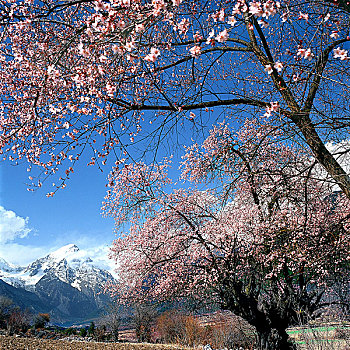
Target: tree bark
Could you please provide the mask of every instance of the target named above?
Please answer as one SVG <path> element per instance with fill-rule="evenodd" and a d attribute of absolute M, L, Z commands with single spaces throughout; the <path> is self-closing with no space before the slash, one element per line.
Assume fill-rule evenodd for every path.
<path fill-rule="evenodd" d="M 288 303 L 284 306 L 288 309 L 281 309 L 272 304 L 267 307 L 262 309 L 259 305 L 258 296 L 254 292 L 246 294 L 242 283 L 238 281 L 228 281 L 226 279 L 223 283 L 224 289 L 223 287 L 221 296 L 223 301 L 222 307 L 227 310 L 229 310 L 246 320 L 250 324 L 256 328 L 257 334 L 258 349 L 263 350 L 295 350 L 296 346 L 290 341 L 286 330 L 290 324 L 291 317 L 293 310 L 288 307 Z"/>
<path fill-rule="evenodd" d="M 316 159 L 324 168 L 327 172 L 335 181 L 339 186 L 344 194 L 350 199 L 350 177 L 343 169 L 332 154 L 328 150 L 318 134 L 308 115 L 304 114 L 300 116 L 293 116 L 292 119 L 294 123 L 298 126 L 304 137 L 307 144 L 308 144 Z"/>
<path fill-rule="evenodd" d="M 296 346 L 289 339 L 289 337 L 285 329 L 281 328 L 273 328 L 267 327 L 263 325 L 256 326 L 258 338 L 258 349 L 265 350 L 295 350 Z"/>

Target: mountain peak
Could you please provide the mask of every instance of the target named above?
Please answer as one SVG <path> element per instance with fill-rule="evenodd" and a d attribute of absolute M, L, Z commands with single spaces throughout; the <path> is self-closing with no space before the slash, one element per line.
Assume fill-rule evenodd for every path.
<path fill-rule="evenodd" d="M 49 254 L 50 256 L 56 259 L 59 259 L 64 258 L 68 255 L 79 251 L 79 248 L 74 244 L 68 244 Z"/>

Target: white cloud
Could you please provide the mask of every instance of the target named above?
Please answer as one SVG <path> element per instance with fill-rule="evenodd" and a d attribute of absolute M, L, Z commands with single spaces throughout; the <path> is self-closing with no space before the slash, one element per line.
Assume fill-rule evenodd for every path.
<path fill-rule="evenodd" d="M 38 245 L 32 243 L 22 244 L 14 239 L 27 237 L 29 233 L 33 234 L 33 230 L 28 227 L 28 219 L 17 215 L 14 211 L 7 210 L 0 205 L 0 257 L 4 259 L 8 262 L 16 265 L 25 266 L 37 259 L 45 256 L 68 244 L 72 243 L 78 246 L 80 250 L 77 252 L 76 257 L 83 259 L 88 257 L 92 259 L 94 265 L 106 270 L 115 276 L 115 262 L 108 258 L 109 252 L 109 247 L 112 241 L 112 236 L 105 233 L 96 233 L 94 236 L 82 234 L 78 231 L 70 231 L 60 235 L 52 242 L 46 239 L 41 241 Z"/>
<path fill-rule="evenodd" d="M 31 229 L 27 226 L 28 222 L 28 218 L 24 218 L 16 215 L 16 213 L 10 210 L 6 210 L 4 207 L 0 206 L 0 243 L 5 243 L 13 240 L 17 238 L 24 238 L 30 233 Z"/>
<path fill-rule="evenodd" d="M 326 144 L 327 149 L 332 153 L 343 168 L 349 175 L 350 169 L 350 154 L 349 156 L 350 148 L 350 140 L 346 140 L 338 143 L 334 143 L 330 142 Z"/>
<path fill-rule="evenodd" d="M 85 251 L 87 256 L 89 256 L 93 261 L 94 265 L 95 265 L 110 272 L 115 278 L 117 277 L 117 273 L 115 271 L 116 267 L 116 262 L 109 258 L 110 249 L 106 246 L 99 246 L 101 247 L 97 247 L 90 249 L 86 249 Z"/>
<path fill-rule="evenodd" d="M 331 142 L 326 143 L 326 147 L 335 158 L 341 166 L 345 172 L 349 175 L 350 173 L 350 140 L 345 140 L 337 143 Z M 333 191 L 339 191 L 340 189 L 339 187 L 331 177 L 327 171 L 319 164 L 317 164 L 314 169 L 314 176 L 322 180 L 327 180 L 330 186 Z M 314 160 L 313 156 L 311 159 Z"/>
<path fill-rule="evenodd" d="M 29 245 L 23 245 L 15 243 L 10 242 L 5 244 L 0 244 L 0 257 L 4 259 L 9 263 L 21 266 L 25 266 L 37 259 L 37 258 L 46 256 L 48 253 L 47 247 L 40 247 Z"/>

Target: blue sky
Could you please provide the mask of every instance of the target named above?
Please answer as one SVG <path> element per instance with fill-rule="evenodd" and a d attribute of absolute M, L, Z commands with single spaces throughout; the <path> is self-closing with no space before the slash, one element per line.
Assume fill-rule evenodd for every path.
<path fill-rule="evenodd" d="M 82 164 L 78 165 L 68 184 L 66 189 L 60 191 L 53 197 L 47 198 L 46 193 L 50 191 L 50 179 L 43 187 L 34 192 L 28 192 L 26 183 L 28 176 L 26 164 L 15 166 L 9 161 L 0 162 L 0 214 L 0 225 L 3 229 L 0 233 L 0 256 L 9 262 L 23 265 L 56 249 L 66 244 L 74 243 L 82 249 L 89 249 L 93 255 L 93 250 L 106 252 L 108 247 L 115 238 L 113 218 L 103 218 L 100 213 L 101 204 L 106 190 L 105 186 L 108 170 L 102 174 L 97 167 L 88 167 Z"/>
<path fill-rule="evenodd" d="M 27 172 L 28 163 L 16 165 L 9 161 L 0 161 L 0 257 L 11 263 L 25 265 L 37 258 L 42 257 L 64 245 L 72 243 L 77 245 L 80 249 L 87 250 L 92 258 L 101 259 L 106 257 L 110 246 L 115 236 L 113 219 L 101 217 L 101 207 L 106 191 L 107 176 L 115 159 L 110 158 L 102 173 L 97 166 L 86 166 L 92 154 L 86 153 L 75 166 L 65 189 L 61 189 L 52 197 L 46 197 L 47 193 L 53 191 L 52 182 L 58 179 L 49 178 L 42 187 L 33 192 L 28 192 L 26 182 L 31 182 L 27 177 L 34 174 Z M 176 178 L 179 174 L 178 168 L 180 157 L 184 152 L 183 145 L 191 145 L 194 141 L 190 136 L 192 132 L 192 121 L 176 128 L 176 136 L 172 141 L 168 140 L 158 148 L 158 159 L 165 155 L 175 154 L 171 175 Z M 145 144 L 136 144 L 131 150 L 135 159 L 140 160 L 140 155 L 147 164 L 153 160 L 152 151 L 148 153 L 147 160 L 142 157 Z M 196 134 L 196 141 L 199 142 L 208 135 L 208 130 Z M 212 125 L 210 113 L 205 115 L 205 124 L 209 130 Z M 146 124 L 145 133 L 149 131 Z"/>
<path fill-rule="evenodd" d="M 55 179 L 49 177 L 42 187 L 33 192 L 27 191 L 28 176 L 33 174 L 27 172 L 27 163 L 16 165 L 8 160 L 0 162 L 0 257 L 11 263 L 25 265 L 37 258 L 42 257 L 64 245 L 72 243 L 77 245 L 81 250 L 86 250 L 93 260 L 107 260 L 108 250 L 115 236 L 113 218 L 106 218 L 101 215 L 101 207 L 106 191 L 107 176 L 114 161 L 111 156 L 102 173 L 97 166 L 86 166 L 92 154 L 86 153 L 75 166 L 65 189 L 61 189 L 52 198 L 45 195 L 53 190 L 52 183 Z M 185 128 L 184 133 L 178 133 L 175 143 L 170 142 L 163 145 L 158 152 L 159 160 L 164 155 L 176 154 L 171 175 L 175 177 L 179 175 L 178 166 L 181 154 L 183 154 L 183 144 L 191 145 L 194 141 L 188 136 L 190 128 Z M 137 154 L 141 153 L 142 147 L 138 146 L 132 149 L 135 159 L 139 159 Z M 113 263 L 108 261 L 111 272 Z M 203 133 L 198 139 L 203 138 Z M 208 123 L 209 128 L 212 123 Z M 152 156 L 148 161 L 152 161 Z"/>

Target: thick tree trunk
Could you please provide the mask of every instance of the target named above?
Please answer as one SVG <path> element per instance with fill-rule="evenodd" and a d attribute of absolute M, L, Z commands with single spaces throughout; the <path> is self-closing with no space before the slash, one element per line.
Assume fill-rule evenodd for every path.
<path fill-rule="evenodd" d="M 258 349 L 263 350 L 295 350 L 296 346 L 290 341 L 287 333 L 285 329 L 281 328 L 277 329 L 278 328 L 267 328 L 262 325 L 260 327 L 256 326 L 258 339 Z"/>
<path fill-rule="evenodd" d="M 250 324 L 256 328 L 258 339 L 258 349 L 263 350 L 296 350 L 295 346 L 289 339 L 286 329 L 290 326 L 293 312 L 292 303 L 287 302 L 282 305 L 278 305 L 272 300 L 264 307 L 259 306 L 259 297 L 253 292 L 254 288 L 251 289 L 252 293 L 245 294 L 247 290 L 240 281 L 223 280 L 223 288 L 221 296 L 223 301 L 222 307 L 231 311 L 244 319 Z"/>

